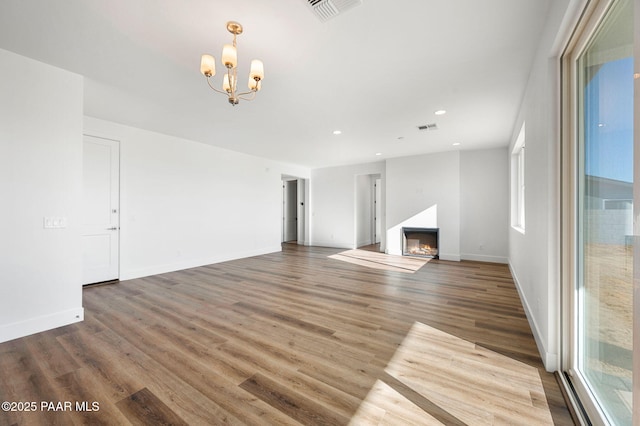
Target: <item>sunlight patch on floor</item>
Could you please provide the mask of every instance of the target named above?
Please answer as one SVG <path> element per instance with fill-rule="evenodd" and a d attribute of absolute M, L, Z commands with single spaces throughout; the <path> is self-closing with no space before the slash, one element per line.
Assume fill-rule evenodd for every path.
<path fill-rule="evenodd" d="M 329 258 L 363 266 L 370 268 L 391 271 L 410 273 L 414 273 L 428 262 L 431 258 L 420 258 L 404 256 L 392 255 L 364 250 L 355 250 L 344 251 L 340 253 L 328 256 Z"/>
<path fill-rule="evenodd" d="M 365 399 L 350 421 L 349 425 L 411 425 L 440 426 L 444 424 L 421 409 L 381 380 L 377 380 Z"/>
<path fill-rule="evenodd" d="M 448 416 L 458 424 L 489 425 L 504 424 L 553 425 L 553 422 L 538 369 L 416 321 L 385 369 L 387 374 L 417 394 L 432 407 L 436 407 L 439 413 L 429 413 L 414 404 L 383 381 L 378 380 L 353 418 L 352 424 L 443 424 L 438 420 Z M 386 414 L 377 422 L 371 421 L 373 413 L 366 407 L 384 408 Z"/>

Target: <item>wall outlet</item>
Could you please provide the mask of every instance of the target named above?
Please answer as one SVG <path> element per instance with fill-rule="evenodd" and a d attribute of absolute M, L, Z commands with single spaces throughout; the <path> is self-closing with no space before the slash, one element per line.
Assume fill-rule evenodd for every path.
<path fill-rule="evenodd" d="M 59 229 L 66 228 L 67 226 L 67 218 L 65 217 L 44 217 L 43 222 L 43 227 L 46 229 Z"/>

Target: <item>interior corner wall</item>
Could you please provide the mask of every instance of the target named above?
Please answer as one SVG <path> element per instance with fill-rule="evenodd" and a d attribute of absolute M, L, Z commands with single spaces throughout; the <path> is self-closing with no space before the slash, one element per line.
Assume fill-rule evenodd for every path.
<path fill-rule="evenodd" d="M 561 315 L 560 280 L 561 263 L 560 256 L 560 107 L 561 98 L 560 75 L 560 56 L 581 13 L 584 0 L 559 0 L 552 3 L 547 21 L 532 68 L 508 152 L 511 153 L 522 124 L 526 124 L 525 144 L 526 148 L 525 167 L 525 233 L 509 227 L 509 265 L 520 295 L 545 367 L 549 371 L 557 371 L 559 363 Z"/>
<path fill-rule="evenodd" d="M 508 226 L 509 215 L 508 196 L 509 184 L 508 157 L 506 148 L 464 151 L 460 152 L 461 211 L 460 215 L 461 255 L 461 259 L 488 262 L 507 263 L 508 255 Z"/>
<path fill-rule="evenodd" d="M 197 142 L 126 126 L 86 116 L 84 133 L 120 141 L 121 200 L 120 213 L 120 279 L 129 279 L 273 252 L 281 251 L 282 201 L 282 174 L 309 178 L 309 170 L 219 148 Z"/>
<path fill-rule="evenodd" d="M 0 281 L 0 342 L 80 321 L 83 317 L 81 275 L 80 223 L 82 186 L 82 132 L 83 80 L 81 76 L 0 49 L 0 62 L 2 70 L 0 106 L 0 197 L 2 204 L 0 211 Z M 44 217 L 57 217 L 66 219 L 66 227 L 57 229 L 44 229 Z"/>
<path fill-rule="evenodd" d="M 456 151 L 389 159 L 386 166 L 386 205 L 387 253 L 401 255 L 401 226 L 439 228 L 439 250 L 441 259 L 459 261 L 461 257 L 460 250 L 460 200 L 461 194 L 460 175 L 460 153 Z"/>
<path fill-rule="evenodd" d="M 357 247 L 356 234 L 356 182 L 357 176 L 368 175 L 380 175 L 384 183 L 385 177 L 385 162 L 380 162 L 314 169 L 311 172 L 310 191 L 311 213 L 311 245 L 351 249 Z M 384 247 L 385 242 L 381 241 L 381 247 Z M 383 190 L 383 206 L 385 195 Z M 384 224 L 385 218 L 380 221 Z"/>

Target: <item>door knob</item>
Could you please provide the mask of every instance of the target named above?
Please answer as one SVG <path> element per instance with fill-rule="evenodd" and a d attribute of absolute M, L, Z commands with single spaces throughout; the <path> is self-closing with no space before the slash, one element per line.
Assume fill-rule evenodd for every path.
<path fill-rule="evenodd" d="M 112 228 L 107 228 L 107 230 L 118 230 L 118 227 L 110 227 Z"/>

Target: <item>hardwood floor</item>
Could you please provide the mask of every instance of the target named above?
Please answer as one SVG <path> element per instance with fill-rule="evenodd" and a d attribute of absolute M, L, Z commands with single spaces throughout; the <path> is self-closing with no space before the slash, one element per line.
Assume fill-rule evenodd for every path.
<path fill-rule="evenodd" d="M 84 289 L 85 322 L 0 344 L 0 401 L 36 402 L 36 410 L 0 412 L 0 425 L 101 424 L 362 424 L 546 424 L 573 425 L 553 375 L 544 371 L 529 327 L 511 277 L 506 265 L 432 260 L 414 274 L 373 269 L 327 258 L 343 250 L 283 245 L 283 252 Z M 538 411 L 542 417 L 529 417 Z"/>

